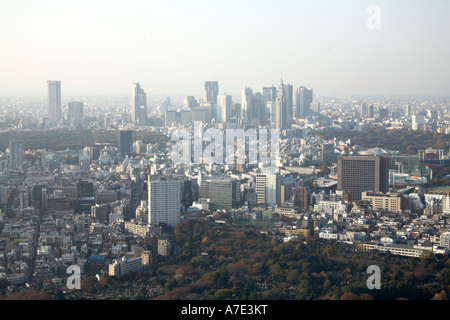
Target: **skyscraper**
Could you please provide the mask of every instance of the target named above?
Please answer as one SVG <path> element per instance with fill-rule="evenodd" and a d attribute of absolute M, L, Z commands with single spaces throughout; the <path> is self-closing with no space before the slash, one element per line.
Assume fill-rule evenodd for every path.
<path fill-rule="evenodd" d="M 289 84 L 284 84 L 284 90 L 286 97 L 287 117 L 288 124 L 293 117 L 294 115 L 293 105 L 294 105 L 293 101 L 294 99 L 293 90 L 293 86 Z"/>
<path fill-rule="evenodd" d="M 91 211 L 91 207 L 95 205 L 95 196 L 93 183 L 88 181 L 79 181 L 77 184 L 77 211 L 80 213 L 90 213 Z"/>
<path fill-rule="evenodd" d="M 122 157 L 131 156 L 132 152 L 132 142 L 133 144 L 132 137 L 132 131 L 120 131 L 119 150 Z"/>
<path fill-rule="evenodd" d="M 343 191 L 348 191 L 352 201 L 360 200 L 363 191 L 369 191 L 386 193 L 388 191 L 389 169 L 389 161 L 388 157 L 380 156 L 338 156 L 338 190 Z"/>
<path fill-rule="evenodd" d="M 206 81 L 205 84 L 204 98 L 204 102 L 207 102 L 216 104 L 217 102 L 217 98 L 219 90 L 218 83 L 217 81 Z"/>
<path fill-rule="evenodd" d="M 231 95 L 227 95 L 223 94 L 225 95 L 218 95 L 217 98 L 217 103 L 218 107 L 217 114 L 217 120 L 220 122 L 230 122 L 231 118 L 232 110 L 232 97 Z"/>
<path fill-rule="evenodd" d="M 146 123 L 147 115 L 147 97 L 145 91 L 141 87 L 139 83 L 133 83 L 132 88 L 131 114 L 131 121 L 137 124 L 141 124 L 141 125 Z"/>
<path fill-rule="evenodd" d="M 23 167 L 22 166 L 24 149 L 22 140 L 10 140 L 9 143 L 9 165 L 10 169 L 19 168 Z"/>
<path fill-rule="evenodd" d="M 68 116 L 69 120 L 74 121 L 79 121 L 81 120 L 83 116 L 83 112 L 84 106 L 83 102 L 79 101 L 72 101 L 68 103 Z"/>
<path fill-rule="evenodd" d="M 302 86 L 297 89 L 296 94 L 296 114 L 295 112 L 296 117 L 301 119 L 306 117 L 311 114 L 310 113 L 310 105 L 313 101 L 313 89 L 309 89 L 303 86 Z"/>
<path fill-rule="evenodd" d="M 275 101 L 276 99 L 276 91 L 277 93 L 276 87 L 272 85 L 273 86 L 267 86 L 263 87 L 263 96 L 265 100 L 265 102 L 270 101 Z"/>
<path fill-rule="evenodd" d="M 241 94 L 242 101 L 241 105 L 243 122 L 244 124 L 250 123 L 252 118 L 253 118 L 253 105 L 252 101 L 253 97 L 253 91 L 250 87 L 245 87 L 242 91 L 242 96 Z"/>
<path fill-rule="evenodd" d="M 181 188 L 179 180 L 167 180 L 161 177 L 154 180 L 149 178 L 148 185 L 148 224 L 164 223 L 170 226 L 175 227 L 180 221 L 181 195 Z"/>
<path fill-rule="evenodd" d="M 49 80 L 48 82 L 47 80 L 48 88 L 48 118 L 50 122 L 55 122 L 61 119 L 61 85 L 60 81 L 53 81 Z"/>
<path fill-rule="evenodd" d="M 281 78 L 281 82 L 278 88 L 276 101 L 275 128 L 280 130 L 289 128 L 288 127 L 288 100 L 284 84 L 282 79 Z"/>

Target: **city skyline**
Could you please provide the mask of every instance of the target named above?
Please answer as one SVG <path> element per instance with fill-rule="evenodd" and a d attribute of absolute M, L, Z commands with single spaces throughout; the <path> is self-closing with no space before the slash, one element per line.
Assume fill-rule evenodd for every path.
<path fill-rule="evenodd" d="M 450 10 L 449 2 L 437 0 L 431 2 L 419 1 L 399 1 L 394 4 L 386 1 L 341 1 L 337 3 L 330 1 L 300 2 L 295 1 L 259 2 L 249 1 L 223 4 L 194 1 L 187 5 L 178 1 L 162 3 L 135 1 L 131 4 L 79 1 L 75 4 L 63 1 L 56 3 L 43 1 L 38 4 L 28 1 L 19 2 L 5 1 L 0 5 L 2 14 L 0 34 L 7 45 L 0 55 L 0 95 L 41 93 L 45 80 L 58 79 L 63 83 L 67 95 L 126 95 L 130 83 L 140 81 L 150 95 L 201 95 L 204 79 L 220 81 L 220 92 L 237 96 L 244 86 L 257 90 L 268 84 L 275 84 L 281 76 L 286 82 L 320 89 L 319 94 L 336 95 L 427 95 L 450 96 L 450 69 L 449 22 L 446 18 Z M 372 4 L 379 8 L 380 28 L 372 31 L 367 25 Z"/>

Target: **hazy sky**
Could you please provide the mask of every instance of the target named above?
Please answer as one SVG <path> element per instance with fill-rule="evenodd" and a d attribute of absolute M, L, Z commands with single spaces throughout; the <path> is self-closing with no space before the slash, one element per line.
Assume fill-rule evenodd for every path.
<path fill-rule="evenodd" d="M 62 80 L 62 97 L 69 95 L 130 95 L 132 82 L 139 82 L 149 95 L 201 95 L 205 80 L 218 80 L 220 93 L 230 93 L 236 101 L 243 87 L 248 86 L 259 92 L 265 84 L 278 85 L 281 75 L 286 83 L 313 87 L 315 92 L 325 94 L 450 95 L 450 3 L 446 0 L 309 0 L 227 0 L 103 1 L 42 1 L 0 0 L 0 95 L 27 93 L 46 95 L 46 80 Z M 366 11 L 371 4 L 380 8 L 380 29 L 370 30 L 366 21 L 372 16 Z"/>

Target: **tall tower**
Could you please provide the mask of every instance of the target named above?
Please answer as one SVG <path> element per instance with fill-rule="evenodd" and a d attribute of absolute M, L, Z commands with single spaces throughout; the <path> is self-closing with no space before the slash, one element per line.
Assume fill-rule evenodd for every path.
<path fill-rule="evenodd" d="M 132 88 L 131 114 L 131 122 L 139 124 L 145 124 L 147 116 L 147 97 L 145 91 L 141 87 L 139 83 L 133 83 Z"/>
<path fill-rule="evenodd" d="M 175 227 L 180 221 L 181 195 L 181 186 L 179 180 L 167 180 L 164 178 L 159 178 L 156 180 L 149 179 L 148 184 L 148 224 L 160 223 L 164 223 L 170 226 Z"/>
<path fill-rule="evenodd" d="M 242 96 L 241 94 L 242 101 L 241 105 L 243 122 L 244 124 L 250 123 L 254 116 L 253 105 L 253 91 L 250 87 L 245 87 L 242 91 Z"/>
<path fill-rule="evenodd" d="M 313 99 L 313 89 L 309 89 L 303 86 L 302 86 L 297 89 L 296 96 L 296 114 L 295 114 L 297 118 L 306 118 L 310 113 L 310 104 L 312 103 Z"/>
<path fill-rule="evenodd" d="M 59 81 L 53 81 L 49 80 L 48 82 L 47 80 L 48 88 L 48 117 L 50 122 L 55 122 L 61 119 L 61 82 Z"/>
<path fill-rule="evenodd" d="M 276 105 L 275 124 L 275 128 L 280 130 L 288 128 L 288 110 L 287 112 L 288 104 L 288 100 L 283 81 L 281 78 L 281 83 L 278 88 L 276 100 Z"/>
<path fill-rule="evenodd" d="M 294 98 L 293 91 L 293 86 L 289 84 L 284 84 L 284 90 L 286 98 L 287 116 L 287 120 L 289 124 L 290 119 L 292 119 L 294 115 L 293 107 L 294 103 L 293 102 Z"/>
<path fill-rule="evenodd" d="M 23 146 L 23 141 L 21 140 L 12 140 L 10 141 L 9 142 L 9 165 L 10 169 L 17 168 L 21 168 L 22 166 L 24 149 Z"/>
<path fill-rule="evenodd" d="M 230 122 L 231 118 L 232 110 L 232 97 L 233 96 L 224 94 L 225 95 L 218 95 L 217 98 L 218 111 L 217 112 L 218 119 L 217 120 L 221 122 Z"/>
<path fill-rule="evenodd" d="M 207 102 L 216 104 L 217 102 L 217 98 L 219 90 L 218 83 L 217 81 L 207 81 L 205 82 L 204 101 Z"/>

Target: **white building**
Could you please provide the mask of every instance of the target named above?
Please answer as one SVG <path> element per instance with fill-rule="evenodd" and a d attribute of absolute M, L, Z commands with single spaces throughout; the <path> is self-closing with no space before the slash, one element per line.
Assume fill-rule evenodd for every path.
<path fill-rule="evenodd" d="M 148 182 L 148 224 L 161 223 L 165 223 L 170 226 L 176 226 L 180 221 L 180 180 L 161 180 L 163 179 L 154 181 L 150 180 Z"/>
<path fill-rule="evenodd" d="M 143 258 L 139 257 L 132 259 L 127 259 L 123 256 L 122 260 L 115 260 L 113 263 L 109 264 L 109 275 L 112 276 L 122 275 L 132 271 L 142 271 L 143 267 L 142 259 Z"/>
<path fill-rule="evenodd" d="M 319 233 L 319 238 L 323 239 L 332 240 L 338 240 L 339 236 L 336 232 L 335 234 L 331 229 L 321 229 Z"/>
<path fill-rule="evenodd" d="M 321 214 L 323 216 L 328 215 L 332 216 L 333 214 L 344 215 L 347 211 L 347 204 L 339 201 L 320 201 L 315 205 L 314 206 L 314 211 Z"/>
<path fill-rule="evenodd" d="M 276 174 L 258 174 L 256 177 L 256 189 L 255 187 L 257 198 L 257 203 L 267 204 L 272 205 L 279 205 L 281 200 L 280 198 L 281 180 L 280 176 Z"/>
<path fill-rule="evenodd" d="M 231 118 L 232 100 L 232 96 L 230 95 L 218 95 L 217 98 L 217 121 L 222 122 L 230 122 Z"/>

